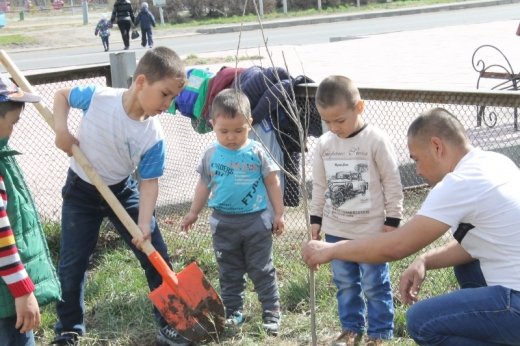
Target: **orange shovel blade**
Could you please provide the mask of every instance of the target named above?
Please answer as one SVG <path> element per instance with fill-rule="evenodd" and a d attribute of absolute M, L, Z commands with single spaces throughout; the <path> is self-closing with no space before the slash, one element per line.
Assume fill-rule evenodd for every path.
<path fill-rule="evenodd" d="M 149 294 L 149 297 L 169 325 L 175 328 L 179 334 L 194 342 L 211 341 L 218 342 L 220 335 L 224 329 L 225 319 L 225 313 L 223 304 L 220 297 L 205 277 L 202 271 L 197 264 L 193 262 L 176 275 L 176 282 L 173 286 L 169 280 L 163 280 L 163 284 Z"/>

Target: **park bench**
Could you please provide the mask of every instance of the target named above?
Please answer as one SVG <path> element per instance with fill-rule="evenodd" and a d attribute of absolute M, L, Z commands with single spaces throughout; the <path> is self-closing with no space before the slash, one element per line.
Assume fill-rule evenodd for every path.
<path fill-rule="evenodd" d="M 491 90 L 509 90 L 516 91 L 520 90 L 520 73 L 515 73 L 509 60 L 501 50 L 495 46 L 486 44 L 478 47 L 474 52 L 472 58 L 472 66 L 479 74 L 476 86 L 478 90 L 481 86 L 481 82 L 486 79 L 496 80 L 496 83 L 491 83 Z M 480 104 L 477 108 L 477 126 L 481 126 L 482 122 L 490 128 L 495 126 L 497 122 L 497 114 L 491 110 L 487 118 L 485 115 L 486 106 Z M 513 122 L 514 130 L 518 131 L 518 109 L 515 107 L 513 111 L 514 115 Z M 491 63 L 489 63 L 490 59 L 494 59 Z"/>

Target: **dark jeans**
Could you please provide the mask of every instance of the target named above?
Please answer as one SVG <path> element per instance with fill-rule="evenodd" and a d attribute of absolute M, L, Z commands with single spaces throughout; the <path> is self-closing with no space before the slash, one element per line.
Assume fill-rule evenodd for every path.
<path fill-rule="evenodd" d="M 149 29 L 141 29 L 141 43 L 142 47 L 146 47 L 148 43 L 149 48 L 153 47 L 153 41 L 152 28 L 147 28 Z"/>
<path fill-rule="evenodd" d="M 102 35 L 101 39 L 103 46 L 106 52 L 109 48 L 109 36 L 105 36 L 103 37 Z"/>
<path fill-rule="evenodd" d="M 57 304 L 58 321 L 55 326 L 55 330 L 58 334 L 65 331 L 74 331 L 81 335 L 85 334 L 84 315 L 85 311 L 84 300 L 84 286 L 89 259 L 93 252 L 97 242 L 102 221 L 104 217 L 108 217 L 118 233 L 134 253 L 144 270 L 150 291 L 162 284 L 162 278 L 150 263 L 146 255 L 135 247 L 131 242 L 132 237 L 94 186 L 84 181 L 73 172 L 69 170 L 65 185 L 62 190 L 63 203 L 62 210 L 62 226 L 58 272 L 62 290 L 62 301 Z M 139 196 L 137 182 L 130 177 L 119 183 L 109 187 L 135 222 L 138 216 Z M 165 260 L 169 264 L 167 248 L 154 217 L 152 221 L 152 244 Z M 167 324 L 154 307 L 155 316 L 160 326 Z"/>
<path fill-rule="evenodd" d="M 479 261 L 475 261 L 469 264 L 455 268 L 455 273 L 461 287 L 462 288 L 453 292 L 420 301 L 410 307 L 407 313 L 407 326 L 410 336 L 420 345 L 466 346 L 520 345 L 520 292 L 501 286 L 487 286 L 481 271 Z"/>
<path fill-rule="evenodd" d="M 129 37 L 130 31 L 132 24 L 130 20 L 122 20 L 117 22 L 118 27 L 120 31 L 125 48 L 128 48 L 130 44 L 130 40 Z"/>

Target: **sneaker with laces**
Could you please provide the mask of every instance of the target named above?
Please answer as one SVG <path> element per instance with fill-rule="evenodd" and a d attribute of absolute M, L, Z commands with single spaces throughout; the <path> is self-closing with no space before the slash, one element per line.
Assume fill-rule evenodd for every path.
<path fill-rule="evenodd" d="M 277 311 L 265 310 L 262 315 L 263 327 L 266 332 L 270 335 L 277 336 L 278 334 L 281 322 L 281 312 Z"/>
<path fill-rule="evenodd" d="M 236 327 L 240 326 L 244 323 L 245 319 L 243 314 L 242 311 L 237 310 L 230 314 L 226 319 L 225 325 L 231 327 Z"/>
<path fill-rule="evenodd" d="M 333 344 L 333 346 L 357 346 L 361 345 L 362 335 L 358 334 L 353 331 L 343 331 Z"/>
<path fill-rule="evenodd" d="M 62 332 L 54 338 L 54 339 L 51 343 L 51 345 L 70 346 L 74 346 L 79 345 L 79 334 L 75 332 Z"/>
<path fill-rule="evenodd" d="M 173 328 L 168 325 L 166 325 L 159 330 L 157 334 L 156 339 L 157 345 L 164 346 L 188 346 L 192 345 L 191 341 L 187 339 L 182 336 Z"/>

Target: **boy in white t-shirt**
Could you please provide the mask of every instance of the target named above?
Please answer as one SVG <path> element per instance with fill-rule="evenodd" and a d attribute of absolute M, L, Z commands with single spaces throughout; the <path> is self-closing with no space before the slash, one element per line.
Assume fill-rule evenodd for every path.
<path fill-rule="evenodd" d="M 154 216 L 154 211 L 158 195 L 158 179 L 164 172 L 165 150 L 163 130 L 156 116 L 165 111 L 184 86 L 186 78 L 182 61 L 174 51 L 165 47 L 158 47 L 149 51 L 140 59 L 133 76 L 133 81 L 129 89 L 120 89 L 91 85 L 63 89 L 56 92 L 54 102 L 54 124 L 56 135 L 56 146 L 71 156 L 73 144 L 78 144 L 92 166 L 143 232 L 142 239 L 134 239 L 117 217 L 89 179 L 76 160 L 72 157 L 65 185 L 62 191 L 63 201 L 62 209 L 60 254 L 58 271 L 64 299 L 57 304 L 58 321 L 55 326 L 56 337 L 53 343 L 59 345 L 79 344 L 78 337 L 85 334 L 84 313 L 84 280 L 90 257 L 95 248 L 101 223 L 106 216 L 111 221 L 118 233 L 135 254 L 144 270 L 151 291 L 162 283 L 162 279 L 143 252 L 138 249 L 144 239 L 149 239 L 165 261 L 169 263 L 167 248 Z M 159 324 L 158 341 L 171 345 L 190 345 L 189 341 L 184 339 L 170 327 L 155 308 L 155 318 Z M 77 136 L 73 136 L 69 130 L 67 120 L 70 108 L 82 109 L 83 113 Z M 135 172 L 139 177 L 139 183 L 131 176 Z"/>

